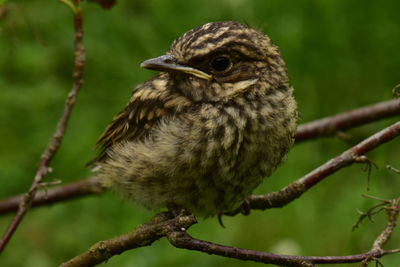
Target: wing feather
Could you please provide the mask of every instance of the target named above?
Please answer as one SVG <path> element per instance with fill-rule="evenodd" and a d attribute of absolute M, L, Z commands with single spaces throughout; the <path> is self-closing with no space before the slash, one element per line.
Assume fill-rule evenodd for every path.
<path fill-rule="evenodd" d="M 138 140 L 147 136 L 155 124 L 157 124 L 163 117 L 172 116 L 182 111 L 187 107 L 191 105 L 191 101 L 184 97 L 165 88 L 160 88 L 160 81 L 156 79 L 157 77 L 139 86 L 134 92 L 130 100 L 125 109 L 115 116 L 98 140 L 96 144 L 100 149 L 100 153 L 92 162 L 107 160 L 107 151 L 115 144 L 127 140 Z M 170 105 L 171 101 L 177 103 L 174 105 Z"/>

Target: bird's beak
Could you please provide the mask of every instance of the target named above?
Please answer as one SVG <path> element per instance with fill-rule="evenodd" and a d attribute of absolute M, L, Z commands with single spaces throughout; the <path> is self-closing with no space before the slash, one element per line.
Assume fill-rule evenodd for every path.
<path fill-rule="evenodd" d="M 200 78 L 207 80 L 211 80 L 212 76 L 202 71 L 188 66 L 182 65 L 176 62 L 176 60 L 170 55 L 164 55 L 159 57 L 146 60 L 146 61 L 142 62 L 140 66 L 147 69 L 167 72 L 170 71 L 178 71 L 193 75 Z"/>

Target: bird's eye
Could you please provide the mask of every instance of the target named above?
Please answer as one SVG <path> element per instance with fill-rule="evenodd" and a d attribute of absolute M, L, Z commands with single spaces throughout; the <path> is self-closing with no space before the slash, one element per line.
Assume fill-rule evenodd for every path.
<path fill-rule="evenodd" d="M 215 57 L 211 62 L 211 65 L 212 69 L 216 72 L 221 72 L 225 71 L 229 68 L 231 67 L 231 62 L 229 58 L 225 56 L 217 56 L 219 57 Z"/>

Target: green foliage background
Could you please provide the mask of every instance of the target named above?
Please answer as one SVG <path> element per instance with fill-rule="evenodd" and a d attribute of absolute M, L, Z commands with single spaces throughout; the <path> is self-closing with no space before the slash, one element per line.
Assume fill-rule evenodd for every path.
<path fill-rule="evenodd" d="M 79 97 L 62 147 L 52 164 L 54 171 L 48 178 L 69 182 L 89 176 L 89 171 L 83 166 L 95 155 L 94 144 L 96 139 L 113 116 L 125 105 L 134 86 L 152 76 L 153 72 L 139 68 L 140 61 L 160 55 L 166 51 L 173 39 L 189 29 L 210 21 L 237 20 L 263 30 L 279 46 L 288 66 L 291 81 L 295 88 L 302 122 L 308 121 L 361 106 L 390 99 L 392 87 L 400 82 L 400 21 L 399 16 L 400 2 L 395 0 L 376 1 L 368 0 L 304 0 L 300 1 L 246 0 L 206 0 L 200 1 L 172 0 L 147 0 L 121 1 L 109 12 L 92 3 L 84 3 L 87 61 L 84 87 Z M 30 184 L 42 150 L 52 133 L 62 110 L 65 97 L 71 86 L 72 52 L 72 18 L 70 9 L 56 1 L 24 1 L 7 1 L 8 13 L 0 19 L 0 198 L 24 192 Z M 225 229 L 221 228 L 216 219 L 202 220 L 190 229 L 190 233 L 199 238 L 224 244 L 258 250 L 305 255 L 342 255 L 366 251 L 385 223 L 385 214 L 378 215 L 374 223 L 366 222 L 354 233 L 350 230 L 357 217 L 356 209 L 365 210 L 375 202 L 361 197 L 362 192 L 388 199 L 399 196 L 400 177 L 385 169 L 386 163 L 400 168 L 399 150 L 400 141 L 396 140 L 368 154 L 380 169 L 373 169 L 369 192 L 366 172 L 361 165 L 354 165 L 334 175 L 285 208 L 224 219 Z M 154 213 L 128 202 L 110 192 L 98 197 L 89 197 L 33 210 L 29 213 L 0 259 L 0 266 L 54 266 L 87 249 L 94 243 L 126 232 L 149 219 Z M 283 166 L 258 189 L 256 193 L 276 190 L 313 169 L 357 142 L 397 120 L 396 118 L 368 125 L 351 131 L 351 142 L 330 138 L 296 145 Z M 108 261 L 104 266 L 254 266 L 258 264 L 176 249 L 170 246 L 165 239 L 150 246 L 127 252 Z M 400 255 L 391 255 L 381 260 L 386 266 L 398 266 Z M 387 247 L 399 247 L 400 235 L 398 230 Z M 13 216 L 9 215 L 0 218 L 0 230 L 4 229 Z"/>

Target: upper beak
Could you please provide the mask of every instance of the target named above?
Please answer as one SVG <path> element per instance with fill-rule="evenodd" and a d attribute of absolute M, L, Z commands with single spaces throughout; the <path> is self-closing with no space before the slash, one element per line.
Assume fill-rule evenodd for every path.
<path fill-rule="evenodd" d="M 188 66 L 182 65 L 176 62 L 176 60 L 170 55 L 164 55 L 159 57 L 146 60 L 146 61 L 142 62 L 140 66 L 143 68 L 154 70 L 163 71 L 167 72 L 170 71 L 179 71 L 190 74 L 203 79 L 210 80 L 212 79 L 212 76 L 202 71 Z"/>

